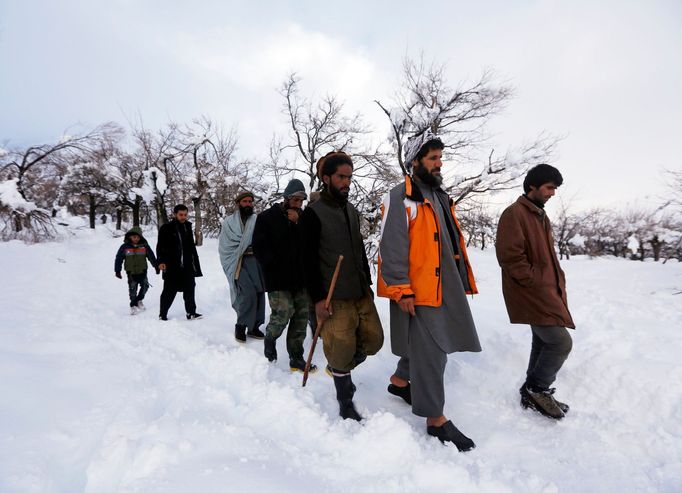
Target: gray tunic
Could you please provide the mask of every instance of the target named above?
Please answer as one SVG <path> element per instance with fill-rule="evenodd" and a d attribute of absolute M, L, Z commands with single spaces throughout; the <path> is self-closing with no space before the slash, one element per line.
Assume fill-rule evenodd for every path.
<path fill-rule="evenodd" d="M 463 282 L 467 282 L 466 268 L 462 259 L 459 269 L 455 258 L 455 254 L 460 254 L 458 240 L 454 246 L 444 221 L 453 219 L 446 217 L 435 191 L 431 187 L 415 181 L 415 186 L 419 186 L 421 192 L 431 203 L 437 215 L 442 246 L 441 251 L 441 263 L 442 303 L 441 307 L 415 306 L 416 315 L 413 317 L 401 311 L 397 303 L 392 301 L 390 305 L 392 345 L 393 353 L 400 356 L 408 356 L 409 333 L 416 330 L 427 330 L 439 348 L 447 354 L 462 351 L 480 352 L 481 348 L 472 315 L 467 301 Z M 453 220 L 452 229 L 457 234 Z"/>

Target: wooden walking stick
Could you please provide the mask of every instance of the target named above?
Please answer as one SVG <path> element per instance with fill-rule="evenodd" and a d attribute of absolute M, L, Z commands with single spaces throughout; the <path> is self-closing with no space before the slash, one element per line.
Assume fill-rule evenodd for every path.
<path fill-rule="evenodd" d="M 317 325 L 304 371 L 302 386 L 305 387 L 308 378 L 313 356 L 323 323 L 318 320 Z M 344 258 L 343 255 L 339 255 L 338 259 L 330 285 L 327 297 L 325 301 L 325 307 L 328 311 L 330 305 L 342 262 Z"/>

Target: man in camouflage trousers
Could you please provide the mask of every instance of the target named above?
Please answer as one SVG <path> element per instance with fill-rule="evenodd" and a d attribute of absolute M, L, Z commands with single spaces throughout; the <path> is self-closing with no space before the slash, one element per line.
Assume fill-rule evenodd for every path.
<path fill-rule="evenodd" d="M 254 231 L 252 244 L 255 255 L 261 266 L 265 280 L 265 285 L 271 310 L 271 314 L 264 341 L 264 354 L 270 362 L 277 360 L 276 341 L 288 326 L 286 341 L 291 371 L 304 371 L 305 365 L 303 343 L 305 339 L 308 320 L 309 298 L 305 289 L 301 237 L 301 232 L 298 224 L 303 202 L 308 198 L 304 186 L 300 180 L 292 179 L 285 189 L 282 202 L 276 204 L 258 215 Z M 311 371 L 317 370 L 313 364 Z"/>

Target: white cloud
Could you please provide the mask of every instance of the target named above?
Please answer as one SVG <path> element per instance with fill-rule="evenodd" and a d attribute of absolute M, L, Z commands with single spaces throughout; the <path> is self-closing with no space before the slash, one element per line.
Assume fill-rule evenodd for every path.
<path fill-rule="evenodd" d="M 375 74 L 375 68 L 371 60 L 358 49 L 321 32 L 309 31 L 296 24 L 280 25 L 266 32 L 254 29 L 230 28 L 194 31 L 181 33 L 170 42 L 176 43 L 176 54 L 188 68 L 200 70 L 207 77 L 218 77 L 230 81 L 243 89 L 251 91 L 268 91 L 279 85 L 290 71 L 296 71 L 312 85 L 333 92 L 351 96 L 366 90 Z"/>

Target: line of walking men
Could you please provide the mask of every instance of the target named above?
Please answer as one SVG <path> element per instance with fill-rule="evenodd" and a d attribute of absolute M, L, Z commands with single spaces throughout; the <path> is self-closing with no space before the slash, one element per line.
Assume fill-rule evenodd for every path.
<path fill-rule="evenodd" d="M 323 185 L 319 198 L 303 209 L 307 196 L 302 182 L 293 178 L 284 190 L 283 201 L 258 214 L 254 214 L 254 194 L 245 190 L 236 197 L 237 210 L 224 221 L 219 239 L 220 260 L 229 284 L 232 305 L 237 313 L 235 339 L 245 343 L 248 337 L 264 340 L 264 354 L 270 362 L 278 358 L 276 342 L 286 329 L 286 346 L 291 370 L 304 371 L 304 343 L 309 319 L 322 323 L 322 337 L 328 372 L 333 378 L 342 419 L 362 420 L 352 401 L 356 390 L 350 372 L 382 347 L 385 335 L 374 302 L 370 270 L 360 230 L 360 215 L 348 200 L 353 174 L 353 161 L 348 154 L 336 150 L 321 158 L 317 164 L 318 177 Z M 445 145 L 439 137 L 427 131 L 408 140 L 404 149 L 407 172 L 404 182 L 393 188 L 383 201 L 376 295 L 390 299 L 390 349 L 399 358 L 387 390 L 410 405 L 414 414 L 426 418 L 427 434 L 454 445 L 463 452 L 476 445 L 445 416 L 444 375 L 448 353 L 482 351 L 467 296 L 479 292 L 452 200 L 442 188 L 442 156 Z M 564 181 L 558 169 L 542 163 L 529 171 L 523 182 L 524 193 L 500 215 L 495 249 L 502 272 L 503 295 L 511 323 L 531 325 L 532 343 L 525 381 L 519 390 L 522 406 L 559 420 L 569 411 L 569 406 L 555 399 L 552 385 L 571 350 L 572 340 L 567 328 L 575 328 L 567 304 L 565 277 L 555 252 L 551 226 L 543 207 Z M 194 277 L 202 275 L 184 205 L 176 207 L 174 220 L 159 231 L 158 265 L 164 272 L 164 288 L 161 298 L 160 319 L 165 320 L 176 291 L 183 291 L 188 319 L 200 317 L 194 303 Z M 344 256 L 329 308 L 324 304 L 339 254 Z M 272 312 L 264 334 L 260 329 L 265 320 L 265 292 Z"/>

